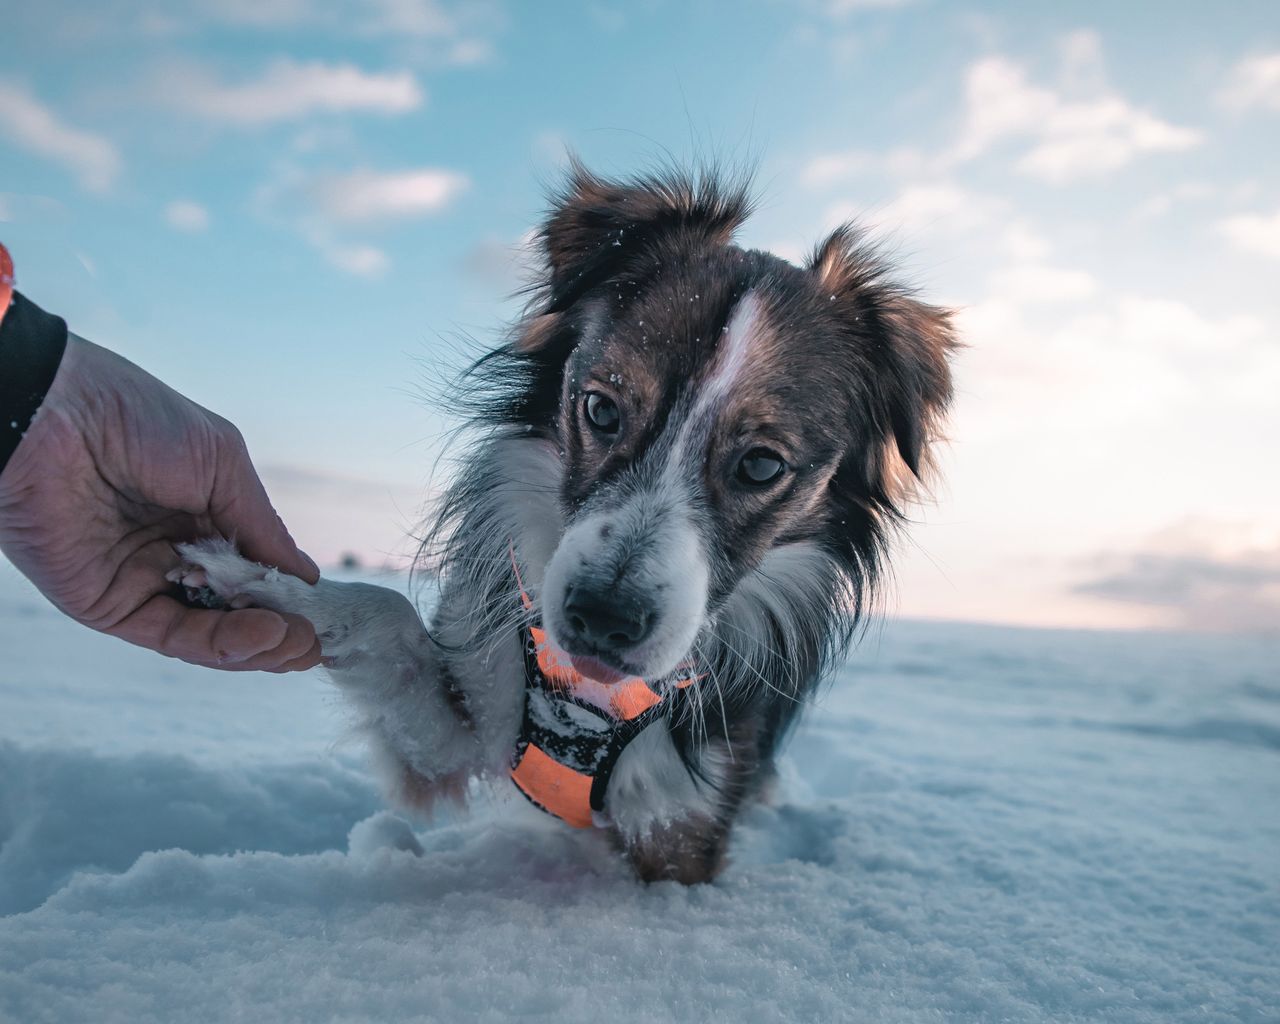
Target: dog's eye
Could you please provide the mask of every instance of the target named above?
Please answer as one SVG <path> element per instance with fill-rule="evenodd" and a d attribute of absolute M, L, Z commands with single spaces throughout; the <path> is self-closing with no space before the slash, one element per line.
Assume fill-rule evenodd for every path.
<path fill-rule="evenodd" d="M 753 448 L 742 457 L 737 468 L 737 478 L 744 483 L 758 486 L 773 482 L 781 476 L 786 467 L 785 461 L 776 453 L 766 448 Z"/>
<path fill-rule="evenodd" d="M 595 392 L 591 392 L 586 395 L 584 403 L 585 414 L 590 424 L 602 433 L 611 434 L 617 433 L 620 425 L 620 412 L 616 403 L 606 396 Z"/>

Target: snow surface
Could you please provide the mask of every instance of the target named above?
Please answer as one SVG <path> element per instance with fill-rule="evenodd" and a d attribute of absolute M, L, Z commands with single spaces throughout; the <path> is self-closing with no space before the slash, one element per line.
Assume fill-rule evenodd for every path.
<path fill-rule="evenodd" d="M 1280 1021 L 1280 639 L 1049 632 L 899 622 L 872 634 L 791 744 L 776 802 L 747 816 L 728 872 L 712 887 L 640 886 L 594 835 L 569 831 L 515 798 L 493 799 L 472 816 L 412 825 L 383 808 L 335 697 L 319 676 L 227 675 L 183 666 L 89 633 L 63 620 L 0 562 L 0 1020 L 11 1022 L 540 1020 L 983 1021 Z"/>

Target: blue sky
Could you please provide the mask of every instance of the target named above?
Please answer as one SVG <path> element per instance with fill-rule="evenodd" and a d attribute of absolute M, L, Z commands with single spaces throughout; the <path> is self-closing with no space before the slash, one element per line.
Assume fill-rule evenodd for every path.
<path fill-rule="evenodd" d="M 1268 469 L 1280 420 L 1280 9 L 1274 3 L 1033 5 L 831 0 L 821 3 L 445 4 L 424 0 L 227 0 L 176 4 L 98 0 L 9 10 L 0 44 L 0 235 L 15 255 L 20 287 L 87 337 L 115 348 L 241 426 L 291 527 L 322 560 L 351 548 L 374 560 L 403 553 L 447 422 L 415 397 L 419 382 L 497 333 L 516 308 L 520 247 L 570 146 L 598 169 L 628 174 L 662 156 L 714 155 L 756 167 L 762 204 L 742 239 L 796 260 L 841 218 L 858 218 L 878 232 L 925 295 L 957 308 L 967 342 L 944 485 L 904 553 L 894 605 L 907 614 L 1048 624 L 1264 627 L 1280 620 L 1280 474 Z"/>

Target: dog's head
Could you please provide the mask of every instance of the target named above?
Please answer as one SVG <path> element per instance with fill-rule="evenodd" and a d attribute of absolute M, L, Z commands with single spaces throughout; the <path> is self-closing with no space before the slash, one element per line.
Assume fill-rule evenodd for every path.
<path fill-rule="evenodd" d="M 547 277 L 509 352 L 521 361 L 526 380 L 512 417 L 558 444 L 565 529 L 544 574 L 542 613 L 552 640 L 597 678 L 603 668 L 658 679 L 687 659 L 700 632 L 773 550 L 804 541 L 840 564 L 855 594 L 873 577 L 885 534 L 926 460 L 928 445 L 952 392 L 947 358 L 954 343 L 947 313 L 917 301 L 885 279 L 885 266 L 845 227 L 828 237 L 803 269 L 763 252 L 734 247 L 731 234 L 750 211 L 746 191 L 709 175 L 697 180 L 671 174 L 622 183 L 604 181 L 576 165 L 542 232 Z"/>

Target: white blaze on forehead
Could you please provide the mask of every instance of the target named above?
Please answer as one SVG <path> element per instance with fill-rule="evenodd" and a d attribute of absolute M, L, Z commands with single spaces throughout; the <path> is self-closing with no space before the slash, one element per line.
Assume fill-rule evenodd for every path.
<path fill-rule="evenodd" d="M 717 405 L 730 394 L 737 378 L 749 361 L 752 342 L 757 338 L 762 319 L 762 304 L 755 292 L 749 292 L 735 305 L 723 334 L 723 340 L 717 351 L 717 356 L 712 373 L 704 385 L 691 418 L 697 421 L 700 413 Z"/>
<path fill-rule="evenodd" d="M 755 292 L 747 292 L 734 307 L 723 333 L 710 374 L 700 385 L 695 402 L 679 428 L 667 462 L 668 473 L 679 466 L 691 452 L 691 443 L 697 434 L 705 441 L 710 435 L 714 412 L 733 392 L 735 384 L 743 371 L 750 363 L 753 344 L 761 337 L 763 322 L 763 304 Z"/>

